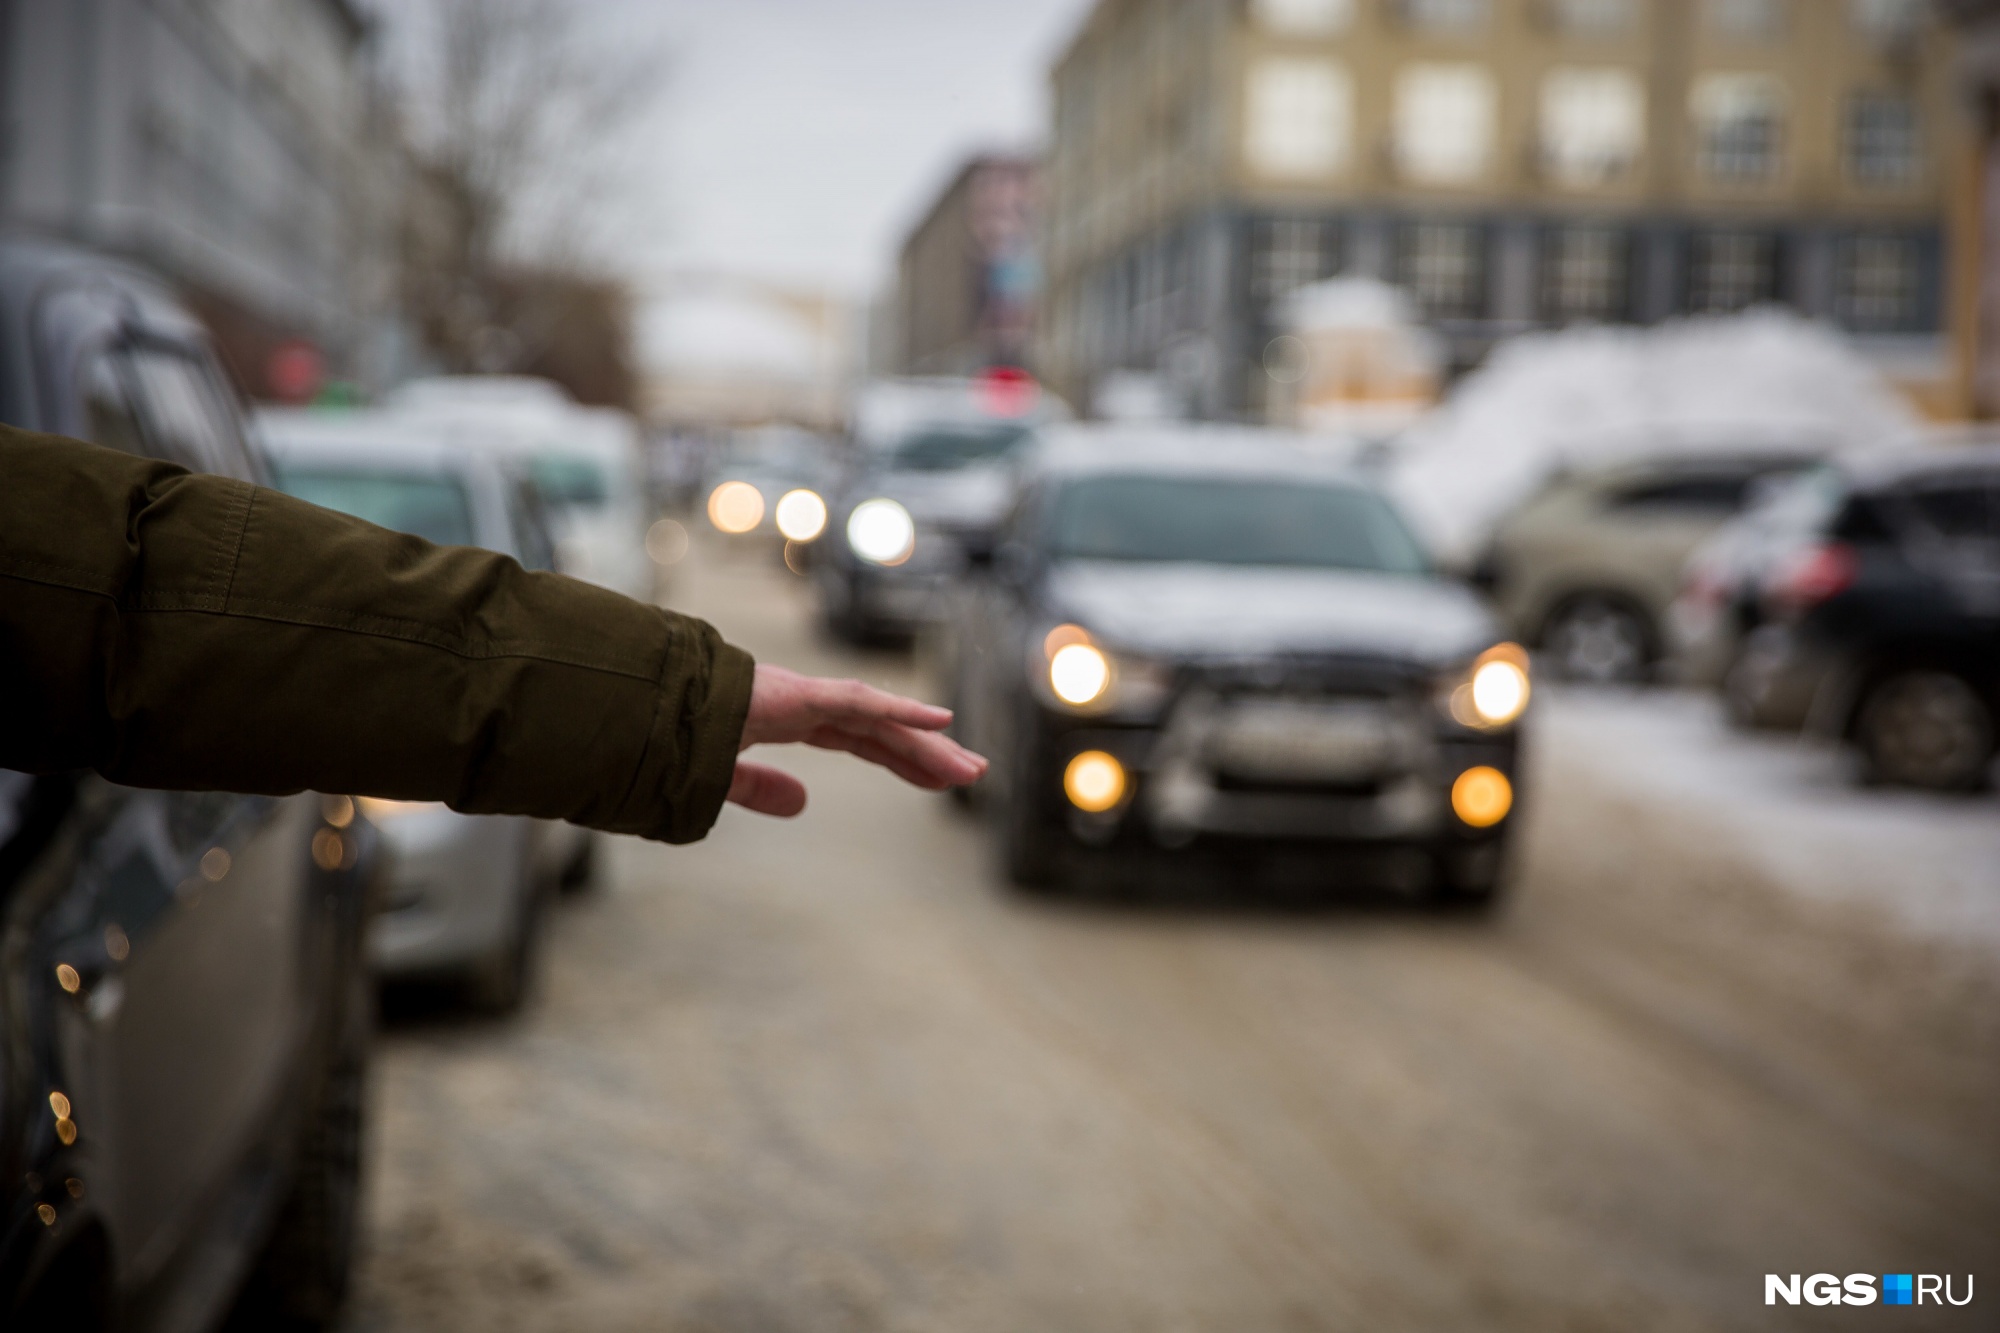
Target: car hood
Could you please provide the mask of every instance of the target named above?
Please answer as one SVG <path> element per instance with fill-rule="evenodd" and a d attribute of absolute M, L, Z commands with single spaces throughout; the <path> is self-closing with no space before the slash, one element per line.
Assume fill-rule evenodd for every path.
<path fill-rule="evenodd" d="M 1501 637 L 1495 621 L 1470 589 L 1442 579 L 1338 570 L 1224 566 L 1199 564 L 1076 561 L 1062 563 L 1050 571 L 1046 603 L 1057 616 L 1077 621 L 1112 646 L 1143 654 L 1178 658 L 1235 657 L 1265 653 L 1320 653 L 1365 656 L 1442 667 L 1481 651 Z"/>
<path fill-rule="evenodd" d="M 955 529 L 989 529 L 997 525 L 1005 513 L 1013 495 L 1013 473 L 1008 467 L 970 466 L 944 472 L 886 471 L 867 475 L 855 487 L 850 498 L 856 502 L 875 497 L 888 497 L 901 503 L 919 523 Z"/>

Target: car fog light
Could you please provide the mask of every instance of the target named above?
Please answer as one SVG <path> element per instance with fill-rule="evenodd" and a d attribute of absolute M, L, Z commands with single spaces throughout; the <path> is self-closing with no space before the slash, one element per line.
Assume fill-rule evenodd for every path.
<path fill-rule="evenodd" d="M 1488 766 L 1478 766 L 1466 770 L 1459 775 L 1451 788 L 1451 802 L 1454 811 L 1461 821 L 1474 828 L 1487 828 L 1497 824 L 1509 814 L 1513 803 L 1513 790 L 1509 779 L 1498 770 Z"/>
<path fill-rule="evenodd" d="M 791 541 L 803 543 L 815 540 L 824 530 L 828 517 L 826 504 L 820 496 L 809 489 L 800 488 L 788 492 L 781 497 L 775 509 L 775 521 L 780 533 Z"/>
<path fill-rule="evenodd" d="M 847 541 L 855 554 L 873 563 L 892 566 L 903 563 L 915 551 L 915 523 L 904 506 L 892 499 L 876 498 L 861 502 L 852 512 L 846 526 Z"/>
<path fill-rule="evenodd" d="M 1072 643 L 1058 649 L 1050 660 L 1049 671 L 1050 687 L 1059 699 L 1068 704 L 1079 706 L 1087 704 L 1101 697 L 1109 687 L 1111 678 L 1110 662 L 1101 650 L 1087 643 Z"/>
<path fill-rule="evenodd" d="M 710 494 L 707 509 L 712 524 L 720 531 L 730 534 L 750 533 L 762 522 L 765 510 L 764 498 L 755 486 L 743 481 L 729 481 L 721 484 Z"/>
<path fill-rule="evenodd" d="M 1078 754 L 1069 763 L 1064 771 L 1063 784 L 1066 796 L 1075 807 L 1087 813 L 1101 813 L 1112 809 L 1123 799 L 1127 785 L 1126 771 L 1116 758 L 1104 751 L 1090 750 Z"/>

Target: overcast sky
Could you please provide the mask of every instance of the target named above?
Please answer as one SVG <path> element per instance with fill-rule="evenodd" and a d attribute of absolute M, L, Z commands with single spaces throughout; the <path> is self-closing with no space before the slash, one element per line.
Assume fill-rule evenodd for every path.
<path fill-rule="evenodd" d="M 853 297 L 871 296 L 889 270 L 902 234 L 967 153 L 983 148 L 1035 147 L 1044 133 L 1047 67 L 1089 8 L 1090 0 L 670 0 L 597 0 L 612 31 L 659 44 L 670 61 L 662 91 L 619 154 L 631 162 L 630 188 L 610 237 L 637 279 L 683 270 L 713 271 L 827 287 Z"/>

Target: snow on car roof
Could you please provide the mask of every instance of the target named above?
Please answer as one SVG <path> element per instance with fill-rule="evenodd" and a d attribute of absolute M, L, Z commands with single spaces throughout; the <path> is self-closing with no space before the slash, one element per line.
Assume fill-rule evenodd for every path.
<path fill-rule="evenodd" d="M 1226 424 L 1148 422 L 1059 425 L 1042 428 L 1027 466 L 1039 474 L 1068 476 L 1134 473 L 1206 476 L 1291 476 L 1367 484 L 1367 478 L 1353 466 L 1353 446 L 1342 440 Z"/>

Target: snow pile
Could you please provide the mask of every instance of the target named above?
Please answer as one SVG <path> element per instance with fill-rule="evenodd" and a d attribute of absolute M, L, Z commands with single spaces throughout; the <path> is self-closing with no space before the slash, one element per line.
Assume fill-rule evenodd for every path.
<path fill-rule="evenodd" d="M 1297 289 L 1284 300 L 1283 316 L 1286 326 L 1295 332 L 1366 329 L 1410 329 L 1418 326 L 1419 316 L 1413 298 L 1402 289 L 1372 278 L 1347 276 L 1324 280 Z"/>
<path fill-rule="evenodd" d="M 1782 310 L 1766 309 L 1735 316 L 1691 318 L 1648 329 L 1589 328 L 1523 336 L 1498 347 L 1484 366 L 1461 381 L 1446 404 L 1407 433 L 1390 467 L 1389 484 L 1442 560 L 1470 561 L 1498 520 L 1559 468 L 1671 452 L 1704 453 L 1751 448 L 1795 447 L 1838 452 L 1897 446 L 1915 441 L 1918 425 L 1911 411 L 1870 365 L 1834 331 Z"/>

